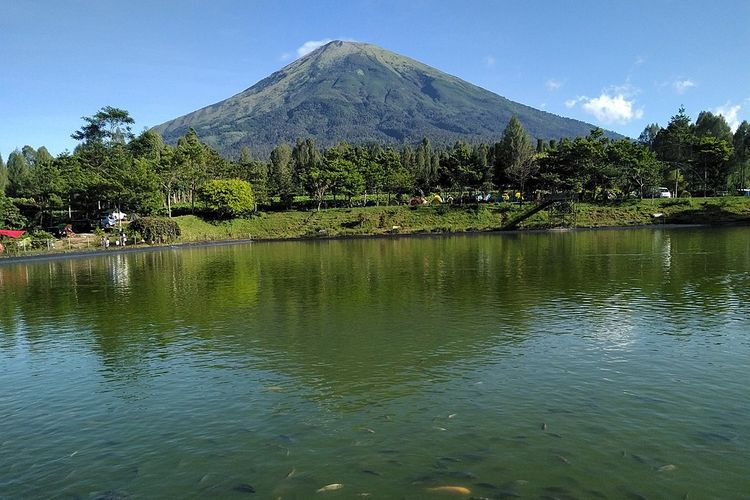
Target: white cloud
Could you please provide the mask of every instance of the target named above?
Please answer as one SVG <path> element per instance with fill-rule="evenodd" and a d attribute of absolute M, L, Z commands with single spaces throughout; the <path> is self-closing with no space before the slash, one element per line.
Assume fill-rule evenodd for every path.
<path fill-rule="evenodd" d="M 645 63 L 646 62 L 646 58 L 640 55 L 638 55 L 635 60 L 634 62 L 634 66 L 639 66 Z"/>
<path fill-rule="evenodd" d="M 562 87 L 564 83 L 565 82 L 552 78 L 547 81 L 545 85 L 546 85 L 546 88 L 550 91 L 555 91 Z"/>
<path fill-rule="evenodd" d="M 279 60 L 283 62 L 288 60 L 291 59 L 291 55 L 289 52 L 285 52 L 280 56 Z"/>
<path fill-rule="evenodd" d="M 319 40 L 313 40 L 304 42 L 296 51 L 298 57 L 302 57 L 306 55 L 320 47 L 332 41 L 334 41 L 329 38 Z"/>
<path fill-rule="evenodd" d="M 574 107 L 580 102 L 587 100 L 588 99 L 584 96 L 580 96 L 578 97 L 573 99 L 569 99 L 565 101 L 564 105 L 568 108 L 572 108 Z"/>
<path fill-rule="evenodd" d="M 496 64 L 496 59 L 493 55 L 489 55 L 484 58 L 484 64 L 489 68 L 493 68 Z"/>
<path fill-rule="evenodd" d="M 624 124 L 636 119 L 642 118 L 643 114 L 643 109 L 635 109 L 635 100 L 628 100 L 624 94 L 620 93 L 613 95 L 603 92 L 599 97 L 591 98 L 579 98 L 579 101 L 583 102 L 582 108 L 588 113 L 593 115 L 599 121 L 606 124 L 617 123 Z"/>
<path fill-rule="evenodd" d="M 740 124 L 739 113 L 742 107 L 741 105 L 732 105 L 729 101 L 725 105 L 715 108 L 714 111 L 715 114 L 719 114 L 723 116 L 733 132 L 735 132 L 739 125 Z"/>
<path fill-rule="evenodd" d="M 685 93 L 689 89 L 698 85 L 691 79 L 682 79 L 680 80 L 676 80 L 672 82 L 672 86 L 677 93 L 681 95 Z"/>

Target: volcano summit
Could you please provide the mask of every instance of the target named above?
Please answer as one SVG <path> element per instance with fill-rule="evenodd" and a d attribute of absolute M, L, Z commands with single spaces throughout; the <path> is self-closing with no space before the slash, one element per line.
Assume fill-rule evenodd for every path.
<path fill-rule="evenodd" d="M 293 143 L 296 138 L 314 138 L 319 146 L 327 147 L 343 140 L 351 144 L 372 143 L 393 144 L 416 143 L 425 137 L 438 144 L 452 143 L 456 140 L 494 142 L 499 139 L 511 116 L 516 115 L 529 134 L 535 138 L 554 139 L 587 135 L 594 125 L 545 112 L 510 100 L 414 60 L 366 43 L 333 41 L 295 61 L 244 91 L 229 98 L 155 127 L 172 144 L 192 126 L 201 139 L 225 155 L 236 155 L 243 146 L 266 156 L 276 144 L 284 141 Z"/>

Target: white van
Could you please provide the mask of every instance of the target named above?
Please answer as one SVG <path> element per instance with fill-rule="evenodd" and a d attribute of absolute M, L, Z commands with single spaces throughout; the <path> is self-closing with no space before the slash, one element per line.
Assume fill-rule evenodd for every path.
<path fill-rule="evenodd" d="M 659 187 L 658 190 L 660 199 L 661 198 L 670 198 L 672 197 L 671 193 L 668 188 L 664 187 Z"/>

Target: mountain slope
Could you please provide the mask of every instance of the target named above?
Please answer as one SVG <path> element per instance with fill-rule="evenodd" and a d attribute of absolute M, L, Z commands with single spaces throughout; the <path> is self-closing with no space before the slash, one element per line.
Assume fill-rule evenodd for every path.
<path fill-rule="evenodd" d="M 426 137 L 439 144 L 458 140 L 496 142 L 513 114 L 517 115 L 529 134 L 536 138 L 554 139 L 588 134 L 593 125 L 538 110 L 509 100 L 419 62 L 369 44 L 334 41 L 297 60 L 237 95 L 155 127 L 168 142 L 174 142 L 192 126 L 201 139 L 226 155 L 235 155 L 244 145 L 265 156 L 277 144 L 283 141 L 292 142 L 297 138 L 313 137 L 321 147 L 344 141 L 351 143 L 415 143 Z"/>

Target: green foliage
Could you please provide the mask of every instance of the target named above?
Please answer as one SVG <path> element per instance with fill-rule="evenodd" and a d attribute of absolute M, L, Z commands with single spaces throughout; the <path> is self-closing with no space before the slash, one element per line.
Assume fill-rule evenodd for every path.
<path fill-rule="evenodd" d="M 0 194 L 0 228 L 5 229 L 22 229 L 27 227 L 28 222 L 17 207 L 10 198 L 5 197 L 1 192 Z"/>
<path fill-rule="evenodd" d="M 534 160 L 534 151 L 529 137 L 522 125 L 515 115 L 514 115 L 506 127 L 496 155 L 496 173 L 500 170 L 504 171 L 505 175 L 514 181 L 519 185 L 521 192 L 523 192 L 526 182 L 537 169 L 537 164 Z"/>
<path fill-rule="evenodd" d="M 15 150 L 8 156 L 7 171 L 7 186 L 6 190 L 10 196 L 24 196 L 30 183 L 30 167 L 26 156 L 20 150 Z"/>
<path fill-rule="evenodd" d="M 131 127 L 134 122 L 127 111 L 122 109 L 106 106 L 94 115 L 90 117 L 81 117 L 87 123 L 79 130 L 73 133 L 71 137 L 88 145 L 99 144 L 110 144 L 117 143 L 124 144 L 129 140 L 133 139 Z"/>
<path fill-rule="evenodd" d="M 4 195 L 8 180 L 8 176 L 7 169 L 3 160 L 2 155 L 0 155 L 0 196 Z"/>
<path fill-rule="evenodd" d="M 180 228 L 176 221 L 170 218 L 160 217 L 141 217 L 131 223 L 129 229 L 138 232 L 145 241 L 151 243 L 167 243 L 179 239 L 181 232 Z"/>
<path fill-rule="evenodd" d="M 296 191 L 293 168 L 291 147 L 285 143 L 281 143 L 275 147 L 271 153 L 271 159 L 268 184 L 272 194 L 280 197 L 284 205 L 290 206 Z"/>
<path fill-rule="evenodd" d="M 244 216 L 251 214 L 254 210 L 254 198 L 252 188 L 248 182 L 238 179 L 232 179 L 230 180 L 212 180 L 205 183 L 201 188 L 199 192 L 200 197 L 207 207 L 219 217 L 224 218 L 230 218 Z"/>

